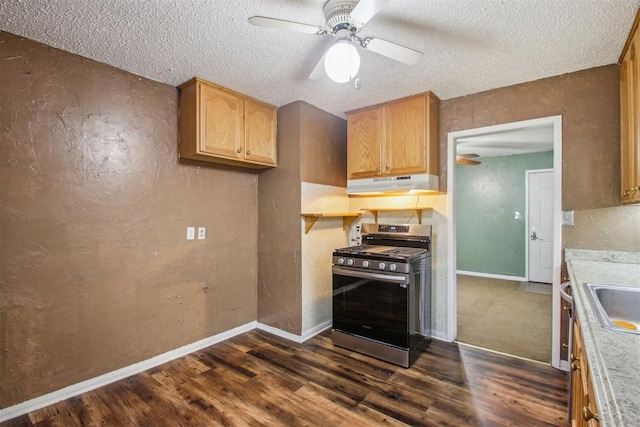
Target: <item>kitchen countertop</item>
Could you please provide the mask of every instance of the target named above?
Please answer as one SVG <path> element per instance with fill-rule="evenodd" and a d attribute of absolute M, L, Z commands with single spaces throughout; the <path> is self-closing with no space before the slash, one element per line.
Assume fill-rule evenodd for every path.
<path fill-rule="evenodd" d="M 574 314 L 579 319 L 592 382 L 601 426 L 628 426 L 637 425 L 640 418 L 640 335 L 608 330 L 599 326 L 586 296 L 582 283 L 592 283 L 633 287 L 640 287 L 640 252 L 621 252 L 565 249 L 565 258 L 572 286 Z"/>

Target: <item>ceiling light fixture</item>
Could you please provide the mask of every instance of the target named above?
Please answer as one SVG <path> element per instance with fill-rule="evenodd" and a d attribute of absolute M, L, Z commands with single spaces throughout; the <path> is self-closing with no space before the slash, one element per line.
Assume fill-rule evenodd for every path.
<path fill-rule="evenodd" d="M 339 30 L 336 44 L 329 48 L 325 56 L 324 63 L 326 73 L 334 82 L 343 83 L 350 81 L 357 75 L 360 65 L 360 57 L 351 39 L 351 32 L 346 30 Z M 342 31 L 347 34 L 339 34 Z"/>

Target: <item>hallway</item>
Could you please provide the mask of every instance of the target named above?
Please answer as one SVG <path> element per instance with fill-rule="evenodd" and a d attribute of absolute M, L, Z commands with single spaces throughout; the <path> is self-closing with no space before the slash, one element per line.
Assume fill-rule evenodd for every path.
<path fill-rule="evenodd" d="M 552 298 L 551 293 L 551 285 L 495 279 L 464 275 L 457 275 L 458 333 L 456 341 L 545 363 L 551 363 Z M 548 292 L 541 294 L 548 285 Z"/>

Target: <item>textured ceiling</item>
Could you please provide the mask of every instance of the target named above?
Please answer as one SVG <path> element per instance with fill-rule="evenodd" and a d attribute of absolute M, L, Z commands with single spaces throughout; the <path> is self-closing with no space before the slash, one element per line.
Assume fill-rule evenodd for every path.
<path fill-rule="evenodd" d="M 334 42 L 334 38 L 252 26 L 246 21 L 250 16 L 259 15 L 324 26 L 323 0 L 1 0 L 0 5 L 0 29 L 87 57 L 175 87 L 195 75 L 277 106 L 302 100 L 339 116 L 345 111 L 429 90 L 445 99 L 617 62 L 638 7 L 640 0 L 393 0 L 360 31 L 361 36 L 373 36 L 421 51 L 426 55 L 418 65 L 408 66 L 368 51 L 361 52 L 360 90 L 348 83 L 338 85 L 327 78 L 314 81 L 306 79 L 326 48 Z"/>
<path fill-rule="evenodd" d="M 554 131 L 553 126 L 549 125 L 544 126 L 530 127 L 524 127 L 519 129 L 483 134 L 456 139 L 456 154 L 460 155 L 471 154 L 476 154 L 480 157 L 487 157 L 506 156 L 538 152 L 553 151 L 554 147 Z"/>

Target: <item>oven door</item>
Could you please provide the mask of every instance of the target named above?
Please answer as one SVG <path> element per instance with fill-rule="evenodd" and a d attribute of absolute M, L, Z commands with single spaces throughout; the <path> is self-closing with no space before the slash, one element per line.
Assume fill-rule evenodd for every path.
<path fill-rule="evenodd" d="M 333 328 L 340 331 L 356 335 L 403 348 L 409 348 L 409 302 L 410 282 L 408 274 L 403 274 L 365 271 L 355 268 L 349 268 L 333 266 Z"/>

